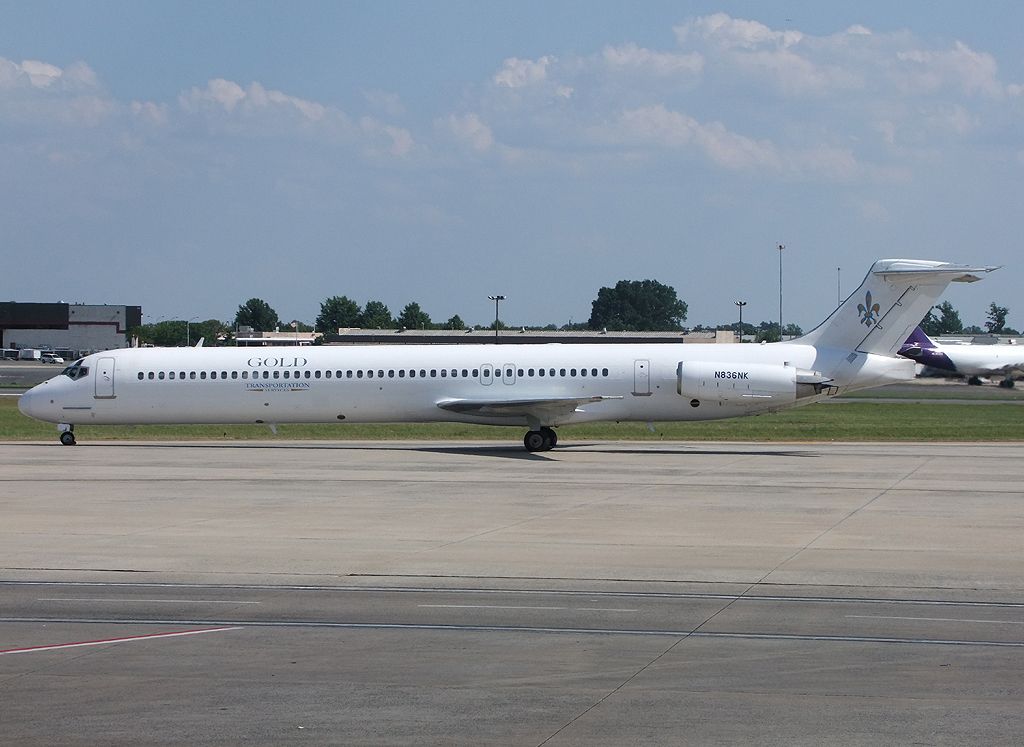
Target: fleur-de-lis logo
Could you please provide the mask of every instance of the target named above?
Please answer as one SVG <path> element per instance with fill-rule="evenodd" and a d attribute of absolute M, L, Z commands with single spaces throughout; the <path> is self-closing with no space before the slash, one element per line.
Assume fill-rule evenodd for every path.
<path fill-rule="evenodd" d="M 870 291 L 866 291 L 865 304 L 858 304 L 857 308 L 860 314 L 860 319 L 863 324 L 870 326 L 877 322 L 877 316 L 880 311 L 880 305 L 877 303 L 872 304 L 872 295 Z"/>

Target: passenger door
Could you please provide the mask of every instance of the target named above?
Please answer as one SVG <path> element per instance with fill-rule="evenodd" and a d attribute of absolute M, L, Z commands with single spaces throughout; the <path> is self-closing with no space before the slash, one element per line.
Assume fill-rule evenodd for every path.
<path fill-rule="evenodd" d="M 111 357 L 99 358 L 95 367 L 95 398 L 115 398 L 115 359 Z"/>

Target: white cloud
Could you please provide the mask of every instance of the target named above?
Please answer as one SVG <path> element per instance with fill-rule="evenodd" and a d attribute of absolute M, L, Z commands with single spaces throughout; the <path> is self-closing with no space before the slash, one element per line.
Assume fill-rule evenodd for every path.
<path fill-rule="evenodd" d="M 687 115 L 669 110 L 661 104 L 623 112 L 611 126 L 595 128 L 594 133 L 597 138 L 611 144 L 630 146 L 652 146 L 676 149 L 695 147 L 719 165 L 735 170 L 749 169 L 762 167 L 779 168 L 781 164 L 776 148 L 769 142 L 756 140 L 731 132 L 720 122 L 702 123 Z"/>
<path fill-rule="evenodd" d="M 47 63 L 31 60 L 26 60 L 21 63 L 21 69 L 28 78 L 32 86 L 40 88 L 45 88 L 50 86 L 61 78 L 62 74 L 62 70 L 55 66 Z"/>
<path fill-rule="evenodd" d="M 601 54 L 605 63 L 612 70 L 631 70 L 647 72 L 659 76 L 690 75 L 699 75 L 703 68 L 704 62 L 703 56 L 696 52 L 685 54 L 665 52 L 656 52 L 630 43 L 618 46 L 606 46 Z"/>
<path fill-rule="evenodd" d="M 767 45 L 782 47 L 788 47 L 798 43 L 804 35 L 796 31 L 776 31 L 757 21 L 732 18 L 724 12 L 697 18 L 675 27 L 674 31 L 680 44 L 685 44 L 694 37 L 698 37 L 724 49 L 738 48 L 753 49 Z"/>
<path fill-rule="evenodd" d="M 81 91 L 87 89 L 97 89 L 99 85 L 95 72 L 84 62 L 76 62 L 63 69 L 50 63 L 34 60 L 25 60 L 20 63 L 0 57 L 0 90 L 23 89 L 49 90 L 54 92 Z"/>
<path fill-rule="evenodd" d="M 211 79 L 205 88 L 194 87 L 188 91 L 179 95 L 179 104 L 185 111 L 199 111 L 205 108 L 219 108 L 230 113 L 236 111 L 247 113 L 271 109 L 295 111 L 306 119 L 313 121 L 323 120 L 327 112 L 327 107 L 316 102 L 288 95 L 280 91 L 267 89 L 258 82 L 253 82 L 246 89 L 234 82 L 223 79 Z"/>
<path fill-rule="evenodd" d="M 911 93 L 933 92 L 948 87 L 956 88 L 966 94 L 999 97 L 1004 94 L 1005 88 L 998 80 L 998 65 L 990 54 L 976 52 L 958 40 L 951 49 L 939 51 L 912 49 L 897 52 L 896 57 L 900 64 L 895 74 L 905 90 Z"/>
<path fill-rule="evenodd" d="M 531 60 L 515 58 L 508 58 L 504 62 L 501 70 L 493 76 L 493 82 L 497 85 L 515 89 L 543 83 L 547 78 L 547 67 L 555 61 L 555 57 L 545 56 L 537 60 Z"/>
<path fill-rule="evenodd" d="M 471 113 L 461 116 L 452 114 L 443 123 L 444 127 L 459 141 L 467 145 L 474 151 L 483 153 L 489 151 L 494 145 L 494 138 L 491 128 L 486 125 L 476 113 Z"/>

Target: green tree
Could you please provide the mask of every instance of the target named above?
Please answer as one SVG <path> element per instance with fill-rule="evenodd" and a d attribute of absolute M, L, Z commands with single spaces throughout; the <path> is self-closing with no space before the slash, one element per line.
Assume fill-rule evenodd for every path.
<path fill-rule="evenodd" d="M 332 296 L 321 303 L 320 313 L 317 317 L 315 323 L 316 328 L 322 332 L 335 332 L 340 328 L 358 327 L 361 310 L 358 304 L 346 296 Z"/>
<path fill-rule="evenodd" d="M 945 334 L 960 334 L 963 330 L 963 325 L 958 312 L 948 300 L 931 308 L 920 326 L 925 333 L 930 336 L 939 336 Z"/>
<path fill-rule="evenodd" d="M 779 326 L 778 322 L 763 321 L 757 326 L 756 342 L 777 342 L 780 340 L 779 331 Z"/>
<path fill-rule="evenodd" d="M 201 337 L 204 341 L 204 346 L 216 346 L 233 339 L 233 330 L 220 320 L 212 319 L 204 321 L 189 323 L 188 338 L 191 345 L 195 345 Z"/>
<path fill-rule="evenodd" d="M 626 331 L 652 331 L 679 330 L 687 315 L 687 304 L 677 298 L 675 289 L 653 280 L 634 281 L 620 280 L 614 288 L 602 287 L 592 305 L 592 311 L 588 324 L 591 330 L 608 329 Z"/>
<path fill-rule="evenodd" d="M 254 297 L 239 306 L 235 319 L 235 326 L 247 326 L 259 331 L 272 331 L 280 324 L 277 312 L 265 301 Z"/>
<path fill-rule="evenodd" d="M 381 301 L 372 300 L 367 302 L 358 320 L 358 326 L 368 329 L 391 329 L 395 328 L 395 323 L 387 306 Z"/>
<path fill-rule="evenodd" d="M 465 323 L 460 316 L 456 314 L 447 320 L 444 325 L 444 329 L 453 330 L 465 330 L 466 326 Z"/>
<path fill-rule="evenodd" d="M 1008 307 L 998 306 L 994 301 L 990 305 L 987 316 L 988 321 L 986 321 L 985 326 L 989 333 L 994 334 L 1003 332 L 1006 326 L 1006 318 L 1009 312 Z"/>
<path fill-rule="evenodd" d="M 432 324 L 430 316 L 425 312 L 421 308 L 417 302 L 409 302 L 403 309 L 396 321 L 399 327 L 412 330 L 415 329 L 423 330 L 432 328 Z"/>

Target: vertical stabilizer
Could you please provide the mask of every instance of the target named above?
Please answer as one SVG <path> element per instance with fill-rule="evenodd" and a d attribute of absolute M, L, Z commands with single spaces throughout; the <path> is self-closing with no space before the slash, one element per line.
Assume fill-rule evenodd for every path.
<path fill-rule="evenodd" d="M 977 274 L 992 271 L 996 267 L 973 267 L 926 260 L 888 259 L 875 262 L 862 283 L 854 293 L 818 327 L 797 341 L 803 344 L 891 356 L 895 355 L 950 282 L 972 282 L 980 279 Z"/>

